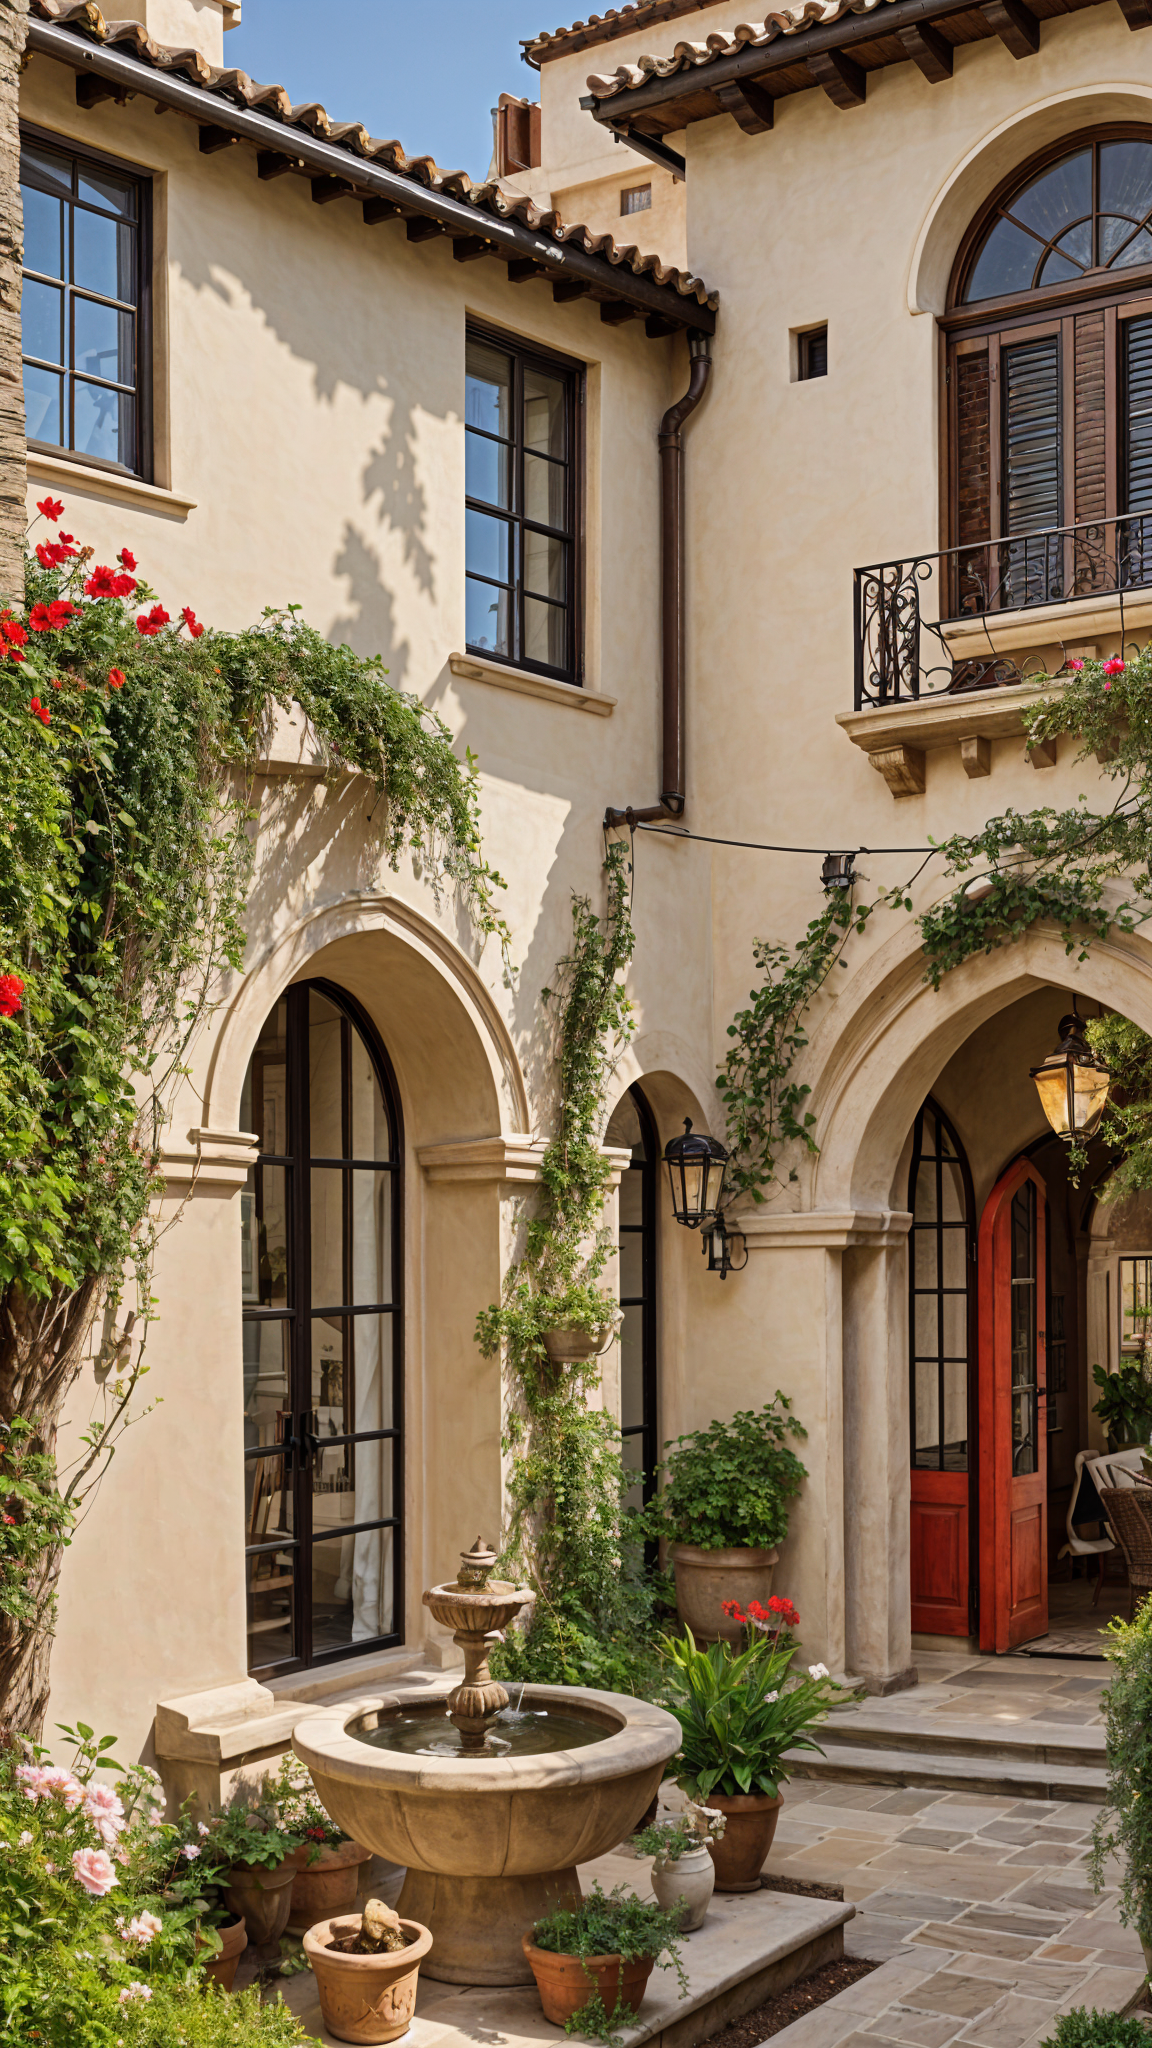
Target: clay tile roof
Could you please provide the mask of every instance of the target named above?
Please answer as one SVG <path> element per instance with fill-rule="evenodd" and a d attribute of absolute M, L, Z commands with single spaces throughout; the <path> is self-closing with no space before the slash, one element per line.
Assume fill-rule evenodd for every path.
<path fill-rule="evenodd" d="M 796 0 L 794 5 L 779 7 L 758 23 L 738 25 L 731 33 L 713 33 L 701 41 L 679 41 L 665 57 L 641 56 L 635 64 L 621 65 L 611 74 L 592 74 L 587 81 L 590 93 L 600 101 L 647 84 L 652 79 L 664 79 L 679 71 L 702 67 L 747 48 L 765 47 L 780 36 L 794 34 L 811 26 L 831 24 L 851 13 L 866 14 L 888 4 L 890 0 Z"/>
<path fill-rule="evenodd" d="M 526 61 L 536 66 L 552 57 L 654 26 L 662 22 L 679 18 L 717 4 L 720 0 L 629 0 L 629 4 L 590 17 L 553 31 L 541 31 L 534 37 L 521 41 Z"/>
<path fill-rule="evenodd" d="M 158 45 L 139 22 L 107 20 L 96 0 L 31 0 L 31 17 L 130 52 L 141 63 L 158 72 L 176 72 L 222 100 L 254 110 L 379 165 L 424 187 L 501 219 L 515 219 L 529 229 L 563 244 L 569 243 L 615 267 L 623 267 L 715 311 L 719 301 L 702 280 L 634 247 L 619 247 L 610 234 L 595 235 L 583 224 L 565 222 L 558 212 L 541 210 L 525 197 L 505 192 L 496 182 L 475 184 L 463 170 L 444 170 L 428 155 L 409 157 L 398 140 L 373 139 L 361 124 L 334 122 L 320 103 L 293 104 L 283 86 L 258 84 L 240 69 L 216 69 L 199 51 Z"/>

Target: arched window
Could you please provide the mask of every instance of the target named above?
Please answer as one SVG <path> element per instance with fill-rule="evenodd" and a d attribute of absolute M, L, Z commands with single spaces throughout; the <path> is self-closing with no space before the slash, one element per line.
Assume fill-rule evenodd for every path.
<path fill-rule="evenodd" d="M 637 1507 L 652 1496 L 659 1444 L 656 1336 L 656 1209 L 659 1144 L 654 1118 L 640 1088 L 633 1086 L 622 1099 L 608 1124 L 605 1143 L 631 1151 L 631 1160 L 621 1177 L 618 1201 L 619 1292 L 623 1315 L 620 1344 L 621 1372 L 621 1430 L 625 1466 L 639 1475 L 628 1504 Z"/>
<path fill-rule="evenodd" d="M 314 1665 L 402 1639 L 402 1155 L 400 1118 L 390 1066 L 373 1028 L 349 995 L 320 981 L 292 986 L 270 1014 L 256 1043 L 244 1085 L 240 1126 L 256 1134 L 260 1152 L 242 1197 L 242 1265 L 247 1624 L 250 1669 L 267 1672 Z"/>
<path fill-rule="evenodd" d="M 954 611 L 977 611 L 1050 601 L 1152 580 L 1152 128 L 1105 127 L 1052 147 L 1007 179 L 975 219 L 958 253 L 944 323 L 948 339 L 946 389 L 950 452 L 948 543 L 973 552 L 960 557 Z M 1014 545 L 975 554 L 978 544 L 1006 540 Z"/>

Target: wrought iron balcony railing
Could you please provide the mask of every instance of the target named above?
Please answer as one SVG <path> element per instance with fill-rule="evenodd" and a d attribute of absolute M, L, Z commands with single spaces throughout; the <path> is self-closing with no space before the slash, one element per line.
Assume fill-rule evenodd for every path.
<path fill-rule="evenodd" d="M 1024 681 L 1027 675 L 1010 652 L 997 649 L 997 627 L 1007 616 L 1050 604 L 1068 604 L 1118 594 L 1117 630 L 1124 636 L 1124 593 L 1152 585 L 1152 513 L 1046 529 L 856 569 L 854 573 L 855 707 L 882 706 L 932 695 L 955 694 Z M 986 644 L 975 644 L 967 623 L 981 623 Z M 1038 629 L 1038 641 L 1059 640 L 1059 631 Z"/>

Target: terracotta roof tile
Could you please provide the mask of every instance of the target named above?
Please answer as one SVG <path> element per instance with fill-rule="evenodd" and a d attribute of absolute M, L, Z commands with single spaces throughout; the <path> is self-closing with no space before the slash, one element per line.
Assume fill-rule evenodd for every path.
<path fill-rule="evenodd" d="M 664 79 L 681 70 L 702 67 L 747 48 L 765 47 L 782 35 L 795 34 L 811 26 L 831 24 L 849 14 L 867 14 L 888 4 L 890 0 L 796 0 L 796 4 L 775 9 L 759 22 L 737 26 L 731 33 L 714 33 L 699 41 L 678 41 L 666 57 L 641 56 L 635 64 L 621 65 L 611 74 L 592 74 L 587 81 L 589 91 L 600 101 L 646 85 L 652 79 Z"/>
<path fill-rule="evenodd" d="M 609 234 L 594 235 L 584 224 L 565 222 L 558 212 L 540 210 L 528 198 L 506 192 L 495 182 L 475 184 L 463 170 L 444 170 L 428 155 L 409 157 L 399 141 L 373 139 L 361 124 L 334 122 L 320 103 L 293 104 L 283 86 L 258 84 L 240 69 L 216 69 L 196 49 L 177 49 L 157 44 L 139 22 L 107 20 L 95 0 L 30 0 L 33 18 L 126 50 L 153 70 L 180 72 L 192 83 L 220 98 L 278 120 L 289 130 L 295 127 L 418 184 L 501 219 L 515 219 L 533 231 L 564 245 L 569 243 L 615 267 L 623 267 L 714 310 L 719 301 L 702 280 L 632 246 L 620 248 Z"/>
<path fill-rule="evenodd" d="M 576 22 L 569 27 L 540 32 L 535 36 L 521 42 L 527 62 L 537 65 L 551 57 L 562 55 L 569 47 L 582 48 L 670 20 L 678 19 L 717 4 L 721 0 L 630 0 L 630 4 Z"/>

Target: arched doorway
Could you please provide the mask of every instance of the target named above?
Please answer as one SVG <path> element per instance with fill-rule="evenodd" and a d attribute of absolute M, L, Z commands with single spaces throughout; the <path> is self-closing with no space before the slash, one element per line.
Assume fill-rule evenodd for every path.
<path fill-rule="evenodd" d="M 655 1492 L 654 1474 L 659 1452 L 656 1298 L 657 1180 L 660 1152 L 655 1119 L 640 1087 L 635 1084 L 625 1093 L 608 1123 L 605 1144 L 631 1151 L 630 1161 L 621 1176 L 618 1200 L 618 1270 L 620 1303 L 623 1315 L 620 1337 L 620 1386 L 621 1432 L 625 1468 L 638 1476 L 627 1505 L 637 1508 Z"/>
<path fill-rule="evenodd" d="M 243 1088 L 241 1126 L 255 1133 L 260 1150 L 242 1199 L 242 1262 L 247 1625 L 250 1670 L 267 1673 L 307 1667 L 402 1640 L 403 1462 L 402 1133 L 394 1080 L 385 1050 L 364 1012 L 347 992 L 323 980 L 293 984 L 268 1015 L 253 1050 Z"/>

